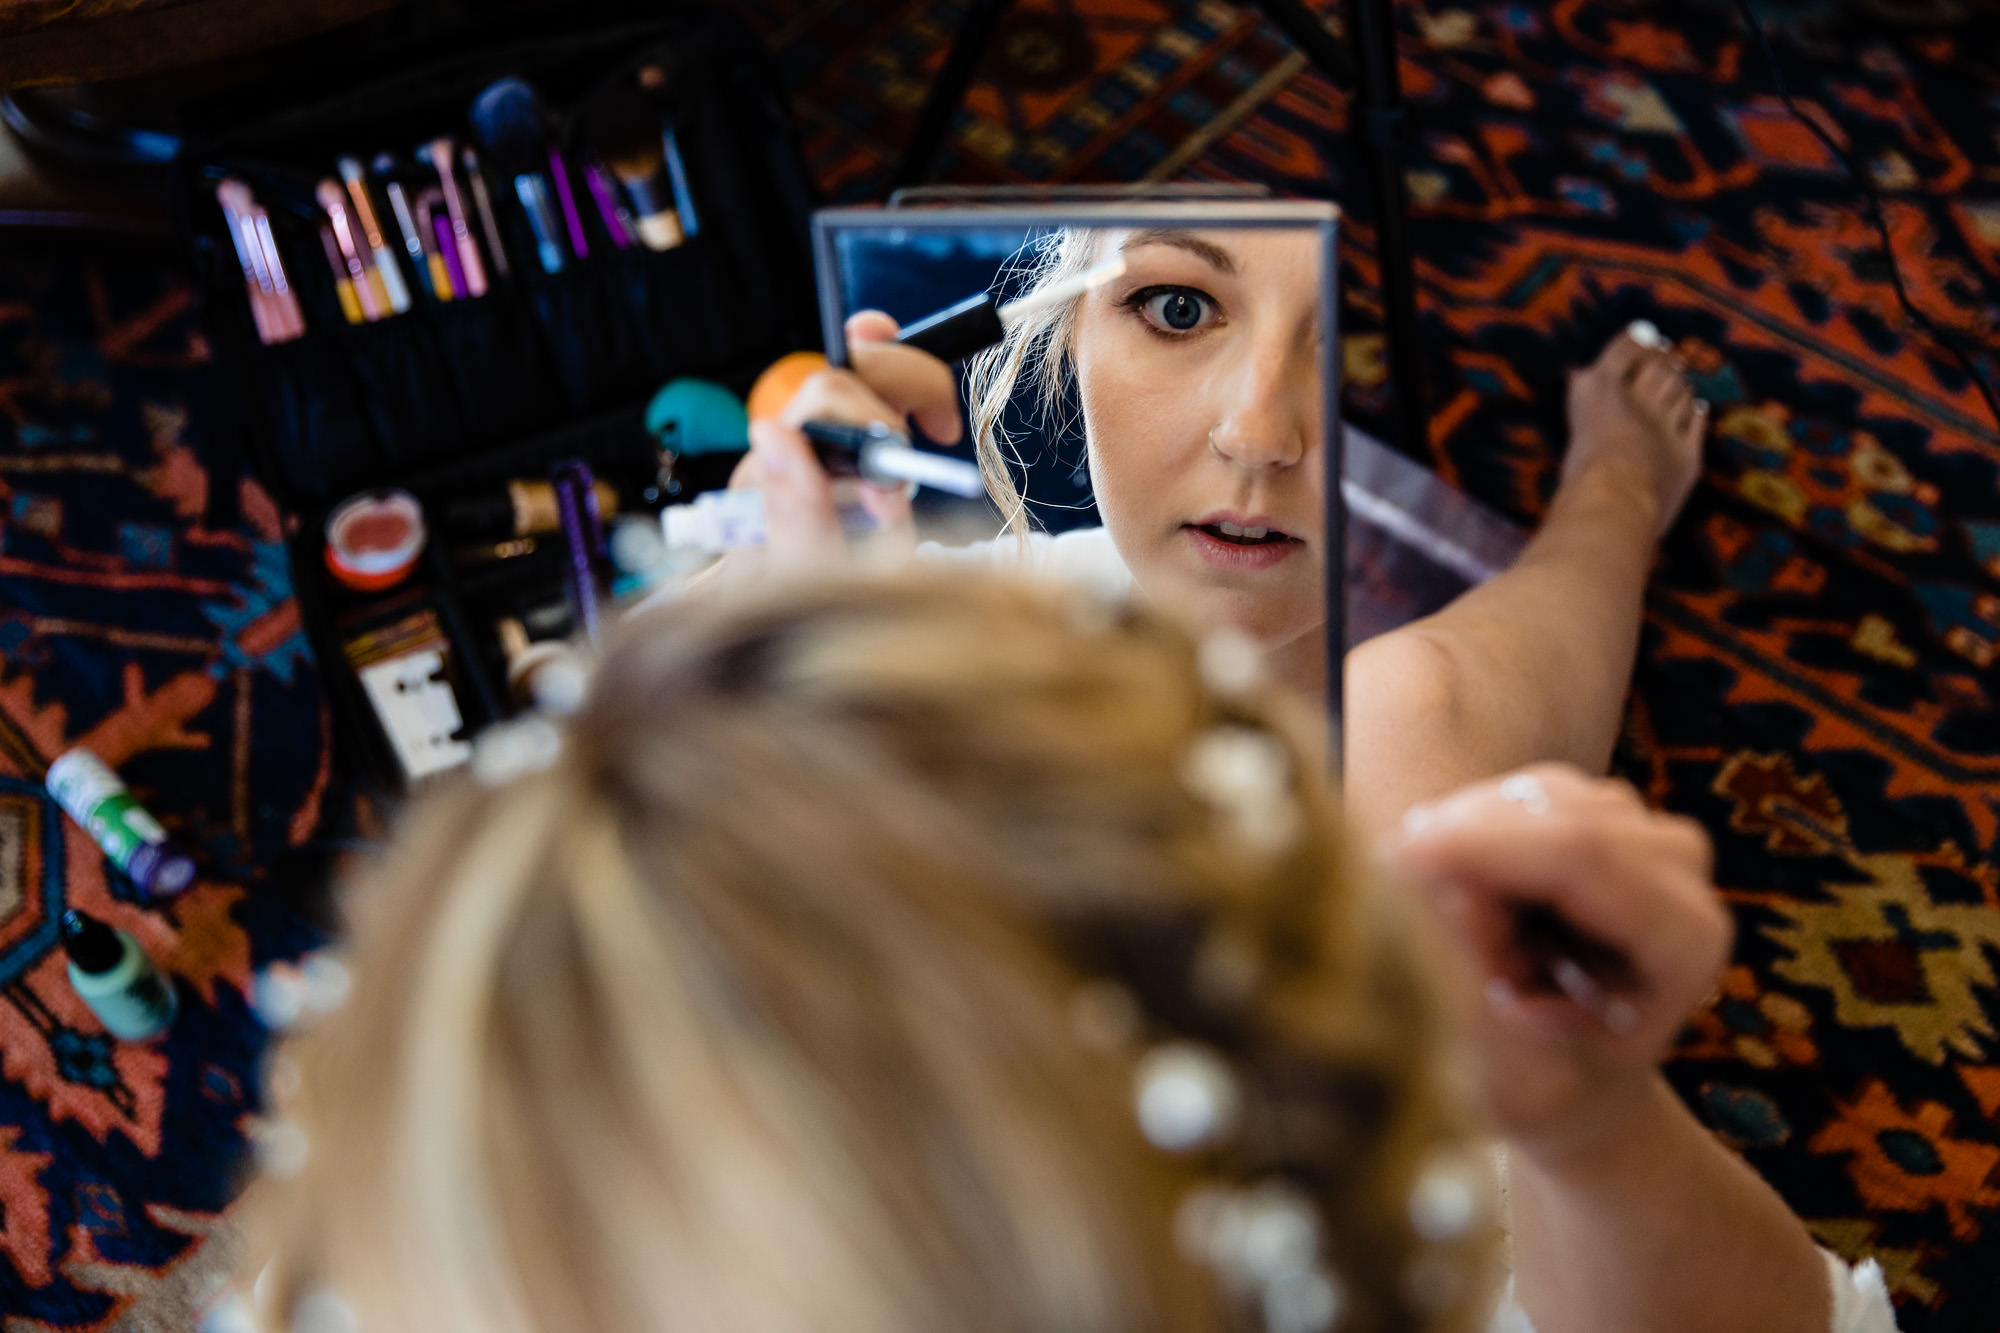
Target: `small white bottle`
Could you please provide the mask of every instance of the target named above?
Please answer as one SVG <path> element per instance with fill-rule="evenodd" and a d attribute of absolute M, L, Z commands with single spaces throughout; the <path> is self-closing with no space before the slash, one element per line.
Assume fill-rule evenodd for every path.
<path fill-rule="evenodd" d="M 171 982 L 147 957 L 132 936 L 73 908 L 62 916 L 61 927 L 70 983 L 114 1038 L 135 1042 L 146 1040 L 169 1028 L 176 1014 L 178 999 Z"/>

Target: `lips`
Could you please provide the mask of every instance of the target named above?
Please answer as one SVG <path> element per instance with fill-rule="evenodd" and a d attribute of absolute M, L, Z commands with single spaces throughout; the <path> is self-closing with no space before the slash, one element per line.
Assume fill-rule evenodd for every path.
<path fill-rule="evenodd" d="M 1197 553 L 1212 566 L 1228 570 L 1261 570 L 1274 566 L 1304 547 L 1305 543 L 1271 522 L 1267 516 L 1217 511 L 1181 528 Z"/>

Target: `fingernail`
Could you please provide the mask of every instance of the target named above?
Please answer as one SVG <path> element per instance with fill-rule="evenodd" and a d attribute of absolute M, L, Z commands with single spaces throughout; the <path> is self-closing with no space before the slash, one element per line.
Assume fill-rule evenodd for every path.
<path fill-rule="evenodd" d="M 1484 988 L 1484 996 L 1489 1007 L 1499 1012 L 1507 1012 L 1517 1008 L 1519 1001 L 1519 994 L 1517 989 L 1508 979 L 1496 977 L 1488 981 Z"/>
<path fill-rule="evenodd" d="M 1657 327 L 1650 321 L 1642 319 L 1633 321 L 1626 329 L 1627 335 L 1635 342 L 1644 347 L 1651 349 L 1659 349 L 1669 346 L 1669 342 Z"/>

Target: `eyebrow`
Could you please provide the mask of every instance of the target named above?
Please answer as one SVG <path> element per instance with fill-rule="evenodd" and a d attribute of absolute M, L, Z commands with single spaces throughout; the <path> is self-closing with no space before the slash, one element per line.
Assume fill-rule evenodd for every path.
<path fill-rule="evenodd" d="M 1233 276 L 1237 271 L 1236 261 L 1225 249 L 1184 230 L 1166 227 L 1151 227 L 1134 231 L 1125 240 L 1121 249 L 1127 251 L 1137 247 L 1149 245 L 1163 245 L 1178 248 L 1193 254 L 1223 274 Z"/>

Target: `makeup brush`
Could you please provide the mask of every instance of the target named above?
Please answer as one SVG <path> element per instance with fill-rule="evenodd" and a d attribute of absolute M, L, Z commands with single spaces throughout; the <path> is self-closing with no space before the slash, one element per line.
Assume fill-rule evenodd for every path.
<path fill-rule="evenodd" d="M 427 160 L 438 176 L 459 272 L 467 295 L 477 297 L 485 294 L 487 287 L 485 269 L 477 243 L 472 236 L 468 214 L 460 194 L 455 171 L 456 159 L 455 145 L 450 137 L 442 136 L 429 141 L 420 151 L 420 160 Z"/>
<path fill-rule="evenodd" d="M 504 279 L 511 276 L 507 253 L 502 241 L 485 179 L 475 150 L 468 146 L 461 149 L 461 162 L 463 167 L 496 275 Z"/>
<path fill-rule="evenodd" d="M 648 63 L 637 71 L 636 80 L 639 87 L 649 98 L 654 106 L 663 156 L 672 187 L 680 224 L 685 237 L 692 238 L 700 233 L 700 222 L 676 128 L 676 119 L 668 94 L 671 82 L 667 61 L 661 60 Z"/>
<path fill-rule="evenodd" d="M 399 178 L 401 167 L 394 155 L 384 152 L 371 162 L 371 171 L 384 182 L 384 193 L 387 198 L 407 255 L 417 276 L 419 289 L 435 293 L 430 283 L 430 272 L 424 243 L 418 230 L 403 181 Z"/>
<path fill-rule="evenodd" d="M 388 246 L 369 191 L 364 167 L 356 157 L 344 156 L 337 160 L 337 169 L 353 205 L 353 218 L 372 254 L 375 270 L 389 306 L 394 313 L 405 313 L 413 302 L 398 264 Z"/>
<path fill-rule="evenodd" d="M 320 224 L 318 231 L 324 251 L 335 280 L 337 298 L 344 317 L 349 324 L 360 324 L 365 320 L 354 285 L 340 252 L 330 224 Z"/>
<path fill-rule="evenodd" d="M 363 241 L 359 240 L 349 218 L 346 197 L 339 183 L 331 178 L 324 178 L 316 186 L 316 199 L 330 220 L 339 251 L 343 257 L 365 320 L 372 322 L 391 313 L 387 301 L 362 254 Z"/>
<path fill-rule="evenodd" d="M 661 252 L 679 246 L 685 239 L 664 152 L 661 124 L 654 104 L 634 82 L 625 82 L 596 97 L 582 112 L 585 140 L 618 180 L 631 204 L 639 240 L 650 249 Z"/>
<path fill-rule="evenodd" d="M 441 199 L 441 191 L 433 187 L 418 195 L 415 201 L 416 227 L 425 260 L 425 271 L 428 275 L 433 294 L 441 302 L 453 301 L 459 294 L 450 277 L 451 248 L 447 228 L 444 245 L 440 244 L 434 213 L 435 206 Z"/>
<path fill-rule="evenodd" d="M 560 273 L 567 263 L 560 236 L 562 224 L 557 220 L 548 180 L 543 172 L 549 149 L 542 105 L 535 91 L 522 80 L 507 77 L 487 87 L 473 102 L 470 117 L 475 133 L 492 164 L 510 179 L 534 234 L 540 264 L 548 274 Z"/>
<path fill-rule="evenodd" d="M 445 194 L 439 187 L 431 187 L 418 196 L 416 203 L 419 225 L 429 228 L 437 247 L 433 262 L 442 266 L 451 299 L 462 299 L 470 293 L 448 216 L 440 208 L 445 202 Z"/>
<path fill-rule="evenodd" d="M 896 341 L 925 351 L 949 363 L 960 361 L 1002 341 L 1010 327 L 1029 316 L 1067 302 L 1121 275 L 1126 269 L 1122 256 L 1115 256 L 1070 279 L 1011 301 L 1000 302 L 989 292 L 981 292 L 903 328 Z"/>
<path fill-rule="evenodd" d="M 880 423 L 864 426 L 818 419 L 807 421 L 800 427 L 831 476 L 858 476 L 878 484 L 913 483 L 967 498 L 976 498 L 985 494 L 984 480 L 976 464 L 914 449 L 907 434 Z"/>

